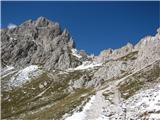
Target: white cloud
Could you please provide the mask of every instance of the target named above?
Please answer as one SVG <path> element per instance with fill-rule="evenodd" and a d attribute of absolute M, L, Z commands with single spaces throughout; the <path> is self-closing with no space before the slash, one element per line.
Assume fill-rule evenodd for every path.
<path fill-rule="evenodd" d="M 8 29 L 11 29 L 16 27 L 18 26 L 12 23 L 11 22 L 8 26 Z"/>

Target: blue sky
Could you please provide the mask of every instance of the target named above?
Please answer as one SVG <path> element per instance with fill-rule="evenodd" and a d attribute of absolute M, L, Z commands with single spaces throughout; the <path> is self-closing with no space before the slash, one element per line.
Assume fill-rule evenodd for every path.
<path fill-rule="evenodd" d="M 62 29 L 67 28 L 74 39 L 76 43 L 78 49 L 83 49 L 90 53 L 98 54 L 101 50 L 109 48 L 115 49 L 121 47 L 129 42 L 135 45 L 139 40 L 147 35 L 156 35 L 156 30 L 160 25 L 160 2 L 135 2 L 137 1 L 131 2 L 116 2 L 112 1 L 108 2 L 106 1 L 100 2 L 96 1 L 92 2 L 61 2 L 56 2 L 52 1 L 48 2 L 35 2 L 31 1 L 25 2 L 24 1 L 20 2 L 14 2 L 2 2 L 1 10 L 1 28 L 5 28 L 11 23 L 18 25 L 27 20 L 30 19 L 36 20 L 38 16 L 43 16 L 49 19 L 60 23 Z"/>

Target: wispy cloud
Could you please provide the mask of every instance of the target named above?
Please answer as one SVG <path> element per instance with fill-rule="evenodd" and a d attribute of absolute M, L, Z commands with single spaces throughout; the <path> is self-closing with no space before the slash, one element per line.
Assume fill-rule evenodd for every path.
<path fill-rule="evenodd" d="M 9 24 L 8 25 L 8 29 L 11 29 L 16 27 L 18 26 L 12 23 L 11 23 Z"/>

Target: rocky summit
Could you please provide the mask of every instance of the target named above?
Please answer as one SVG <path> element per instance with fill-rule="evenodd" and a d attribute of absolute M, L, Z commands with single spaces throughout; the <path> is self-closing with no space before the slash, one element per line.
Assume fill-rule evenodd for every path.
<path fill-rule="evenodd" d="M 1 29 L 1 60 L 2 64 L 1 69 L 1 107 L 2 119 L 7 120 L 160 120 L 160 31 L 158 28 L 156 36 L 147 36 L 143 38 L 135 45 L 128 43 L 124 46 L 118 49 L 111 49 L 111 48 L 104 50 L 97 56 L 87 54 L 84 50 L 77 50 L 74 41 L 69 33 L 66 29 L 61 30 L 59 23 L 51 21 L 43 17 L 39 17 L 36 21 L 29 20 L 18 26 L 13 28 Z"/>
<path fill-rule="evenodd" d="M 58 23 L 50 21 L 43 17 L 39 17 L 36 21 L 29 20 L 25 22 L 19 26 L 15 28 L 9 29 L 5 29 L 1 31 L 2 47 L 2 65 L 3 67 L 7 65 L 13 65 L 17 67 L 24 67 L 28 65 L 36 64 L 43 65 L 47 70 L 54 69 L 66 69 L 71 67 L 75 67 L 81 64 L 82 63 L 71 54 L 71 49 L 75 47 L 75 44 L 71 37 L 66 29 L 62 31 Z"/>

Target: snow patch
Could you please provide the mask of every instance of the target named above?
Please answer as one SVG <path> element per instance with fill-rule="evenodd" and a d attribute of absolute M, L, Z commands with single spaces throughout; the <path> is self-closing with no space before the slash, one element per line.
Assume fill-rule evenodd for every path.
<path fill-rule="evenodd" d="M 15 74 L 17 75 L 15 75 L 10 79 L 9 86 L 16 87 L 20 86 L 28 81 L 33 78 L 39 76 L 42 72 L 42 70 L 39 70 L 37 65 L 33 65 L 29 66 L 21 70 L 17 73 Z"/>
<path fill-rule="evenodd" d="M 149 119 L 155 120 L 159 120 L 160 118 L 160 114 L 159 113 L 155 114 L 152 113 L 149 117 Z"/>
<path fill-rule="evenodd" d="M 93 69 L 95 67 L 102 66 L 102 63 L 93 62 L 89 61 L 86 61 L 82 63 L 83 64 L 75 68 L 70 68 L 68 69 L 69 71 L 72 70 L 70 71 L 75 70 L 80 70 L 89 69 Z"/>
<path fill-rule="evenodd" d="M 85 120 L 85 119 L 87 115 L 86 112 L 87 114 L 87 112 L 93 104 L 94 100 L 95 100 L 95 96 L 92 96 L 89 102 L 86 104 L 81 112 L 77 112 L 73 113 L 73 115 L 65 119 L 66 120 Z"/>
<path fill-rule="evenodd" d="M 142 92 L 142 91 L 132 97 L 128 99 L 125 103 L 127 110 L 127 118 L 136 118 L 138 112 L 138 116 L 139 115 L 143 114 L 142 115 L 146 112 L 150 112 L 152 113 L 150 117 L 156 119 L 157 115 L 155 114 L 160 111 L 160 86 L 155 86 L 154 88 L 146 90 Z"/>
<path fill-rule="evenodd" d="M 78 53 L 77 49 L 71 49 L 72 53 L 72 55 L 78 58 L 79 58 L 83 57 L 79 54 Z"/>
<path fill-rule="evenodd" d="M 86 61 L 82 63 L 83 64 L 75 68 L 75 70 L 80 70 L 92 68 L 99 66 L 103 65 L 101 64 L 103 63 L 90 62 L 91 61 Z"/>

